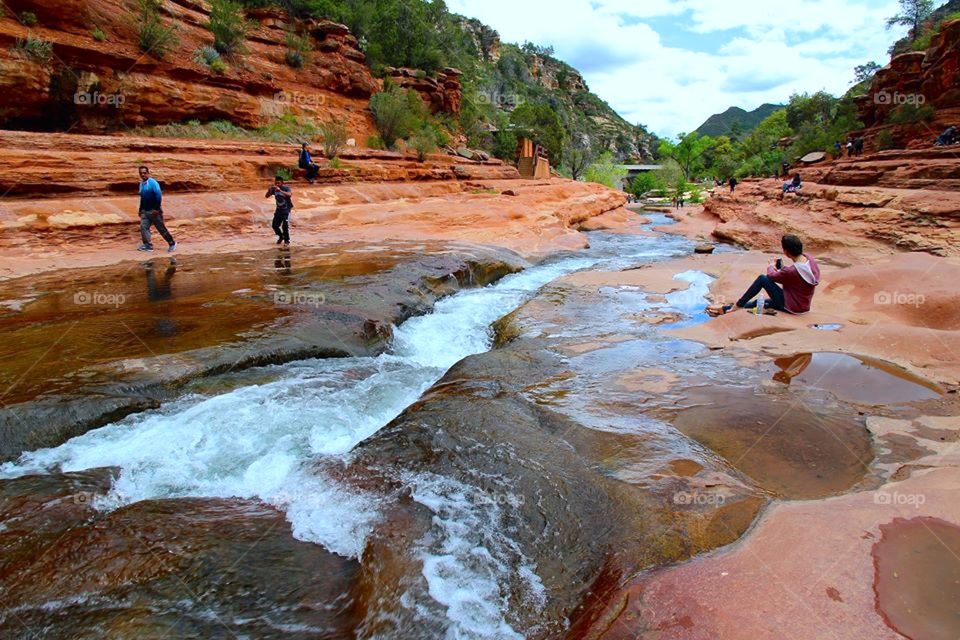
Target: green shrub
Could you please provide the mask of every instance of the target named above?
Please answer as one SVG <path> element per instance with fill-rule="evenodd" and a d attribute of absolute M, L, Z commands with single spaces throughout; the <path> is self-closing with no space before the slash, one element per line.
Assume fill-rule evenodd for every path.
<path fill-rule="evenodd" d="M 425 106 L 418 93 L 396 87 L 392 87 L 374 95 L 370 101 L 370 106 L 379 135 L 386 148 L 393 149 L 398 139 L 406 139 L 425 119 Z"/>
<path fill-rule="evenodd" d="M 98 27 L 92 30 L 91 35 L 96 42 L 102 42 L 106 41 L 107 37 L 104 31 Z"/>
<path fill-rule="evenodd" d="M 894 124 L 916 124 L 922 122 L 929 122 L 933 120 L 935 116 L 935 110 L 931 105 L 903 104 L 893 109 L 888 115 L 887 122 Z"/>
<path fill-rule="evenodd" d="M 285 181 L 290 181 L 294 174 L 294 170 L 286 167 L 280 167 L 275 173 L 276 176 L 281 178 Z"/>
<path fill-rule="evenodd" d="M 160 17 L 160 7 L 163 0 L 137 0 L 138 10 L 136 19 L 138 34 L 138 42 L 140 49 L 146 53 L 162 59 L 178 42 L 175 27 L 164 24 Z"/>
<path fill-rule="evenodd" d="M 32 27 L 38 25 L 38 20 L 37 15 L 33 13 L 28 11 L 24 11 L 19 14 L 19 18 L 22 24 L 28 27 Z"/>
<path fill-rule="evenodd" d="M 886 150 L 894 148 L 894 141 L 892 133 L 890 130 L 885 129 L 876 136 L 876 143 L 878 150 Z"/>
<path fill-rule="evenodd" d="M 229 55 L 243 52 L 243 43 L 253 26 L 251 22 L 246 19 L 243 6 L 234 0 L 211 0 L 211 7 L 209 19 L 207 25 L 214 37 L 214 46 L 221 54 Z"/>
<path fill-rule="evenodd" d="M 584 173 L 584 180 L 588 182 L 593 182 L 601 184 L 613 189 L 621 190 L 623 187 L 623 180 L 628 174 L 627 169 L 621 165 L 617 164 L 611 152 L 605 152 L 593 163 L 587 167 Z"/>
<path fill-rule="evenodd" d="M 220 53 L 213 47 L 205 46 L 198 49 L 195 53 L 194 58 L 195 62 L 208 66 L 212 65 L 215 61 L 220 60 Z"/>
<path fill-rule="evenodd" d="M 409 143 L 410 147 L 416 152 L 417 156 L 418 162 L 424 162 L 428 154 L 434 152 L 437 148 L 437 138 L 435 133 L 430 126 L 423 126 L 410 138 Z"/>
<path fill-rule="evenodd" d="M 380 136 L 377 135 L 373 135 L 369 137 L 368 136 L 367 145 L 370 149 L 381 150 L 385 149 L 386 146 Z"/>
<path fill-rule="evenodd" d="M 421 80 L 426 79 L 428 75 L 427 72 L 421 69 L 418 69 L 414 71 L 414 78 Z"/>
<path fill-rule="evenodd" d="M 339 158 L 335 157 L 334 157 L 329 160 L 329 165 L 331 168 L 338 169 L 342 168 L 342 164 Z"/>
<path fill-rule="evenodd" d="M 644 196 L 648 192 L 663 188 L 664 186 L 658 175 L 651 171 L 636 174 L 632 182 L 628 191 L 639 198 Z"/>
<path fill-rule="evenodd" d="M 210 69 L 219 75 L 223 75 L 228 71 L 228 67 L 226 63 L 221 59 L 219 59 L 210 64 Z"/>
<path fill-rule="evenodd" d="M 49 42 L 29 35 L 27 38 L 17 38 L 14 47 L 14 51 L 22 57 L 31 59 L 44 64 L 49 63 L 53 55 L 53 45 Z"/>
<path fill-rule="evenodd" d="M 331 120 L 326 122 L 321 123 L 318 127 L 319 134 L 322 138 L 322 145 L 325 156 L 329 159 L 334 159 L 346 143 L 348 136 L 348 131 L 346 125 L 335 120 Z"/>
<path fill-rule="evenodd" d="M 295 33 L 288 33 L 286 36 L 286 44 L 287 48 L 285 60 L 288 65 L 294 68 L 300 68 L 309 62 L 309 55 L 312 49 L 310 38 L 308 35 L 299 35 Z"/>
<path fill-rule="evenodd" d="M 243 129 L 226 120 L 218 120 L 202 123 L 198 120 L 192 120 L 182 123 L 159 125 L 138 130 L 140 136 L 160 137 L 202 138 L 242 140 L 262 140 L 289 143 L 316 136 L 316 127 L 308 121 L 302 122 L 292 115 L 286 115 L 265 126 L 255 129 Z"/>

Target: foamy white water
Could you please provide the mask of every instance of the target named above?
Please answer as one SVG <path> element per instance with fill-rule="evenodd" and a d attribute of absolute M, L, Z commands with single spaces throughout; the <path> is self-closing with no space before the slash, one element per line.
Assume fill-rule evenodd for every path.
<path fill-rule="evenodd" d="M 683 253 L 690 246 L 680 239 L 597 235 L 591 250 L 507 276 L 491 286 L 461 292 L 438 302 L 431 314 L 410 319 L 396 329 L 392 352 L 375 358 L 313 359 L 271 368 L 283 374 L 276 382 L 247 386 L 216 396 L 192 396 L 89 432 L 57 447 L 26 453 L 17 462 L 0 465 L 0 479 L 48 471 L 72 471 L 109 466 L 121 468 L 111 493 L 97 505 L 107 509 L 146 499 L 184 497 L 257 498 L 284 511 L 296 538 L 320 544 L 332 552 L 359 559 L 379 513 L 376 498 L 342 486 L 317 470 L 318 463 L 342 461 L 356 445 L 379 430 L 415 401 L 458 360 L 491 348 L 491 324 L 517 307 L 545 284 L 565 274 L 598 265 L 613 268 Z M 525 564 L 502 533 L 496 532 L 497 512 L 464 498 L 471 488 L 452 484 L 452 479 L 410 477 L 414 498 L 435 512 L 439 545 L 424 546 L 423 572 L 431 597 L 445 609 L 451 638 L 522 638 L 506 621 L 504 580 L 518 565 L 529 591 L 523 597 L 537 601 L 539 579 L 532 564 Z"/>

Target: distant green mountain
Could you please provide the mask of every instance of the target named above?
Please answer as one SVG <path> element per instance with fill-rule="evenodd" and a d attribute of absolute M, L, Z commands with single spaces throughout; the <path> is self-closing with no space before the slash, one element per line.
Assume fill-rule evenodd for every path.
<path fill-rule="evenodd" d="M 729 134 L 734 123 L 739 123 L 741 132 L 745 133 L 751 131 L 764 119 L 775 111 L 784 107 L 784 105 L 770 104 L 764 104 L 750 112 L 738 107 L 731 107 L 722 113 L 712 115 L 695 131 L 702 135 L 708 135 L 712 137 Z"/>

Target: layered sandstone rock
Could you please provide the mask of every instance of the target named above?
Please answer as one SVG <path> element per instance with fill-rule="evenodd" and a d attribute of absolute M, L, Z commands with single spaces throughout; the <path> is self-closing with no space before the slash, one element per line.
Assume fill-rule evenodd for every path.
<path fill-rule="evenodd" d="M 174 30 L 177 42 L 162 59 L 145 53 L 138 48 L 134 5 L 123 0 L 53 3 L 40 0 L 19 0 L 9 4 L 10 10 L 36 13 L 39 25 L 29 29 L 9 14 L 0 21 L 0 89 L 0 124 L 8 128 L 69 129 L 76 131 L 103 131 L 187 120 L 227 120 L 244 127 L 259 127 L 286 113 L 344 120 L 357 138 L 364 140 L 373 129 L 366 108 L 367 98 L 380 87 L 366 66 L 364 54 L 346 27 L 328 22 L 293 22 L 277 10 L 259 10 L 248 13 L 255 26 L 244 44 L 246 54 L 226 60 L 228 69 L 220 75 L 198 59 L 197 50 L 214 43 L 208 27 L 208 5 L 184 1 L 162 4 L 162 21 Z M 312 48 L 302 68 L 296 70 L 285 63 L 288 34 L 298 32 L 308 39 Z M 30 36 L 52 43 L 53 57 L 46 64 L 16 51 L 15 42 Z M 106 35 L 102 43 L 92 36 L 97 28 Z"/>
<path fill-rule="evenodd" d="M 454 114 L 459 114 L 461 108 L 462 90 L 460 78 L 463 72 L 453 68 L 446 68 L 439 71 L 434 78 L 422 71 L 408 68 L 388 68 L 387 73 L 391 80 L 400 87 L 416 91 L 420 94 L 433 113 L 444 112 Z"/>
<path fill-rule="evenodd" d="M 856 99 L 860 116 L 866 128 L 865 136 L 869 148 L 876 148 L 876 136 L 882 131 L 888 131 L 896 147 L 930 146 L 935 138 L 945 127 L 960 122 L 960 19 L 945 24 L 933 38 L 930 47 L 924 52 L 907 52 L 894 57 L 887 66 L 876 73 L 868 93 Z M 928 105 L 935 108 L 934 121 L 902 125 L 890 124 L 891 114 L 901 105 Z"/>
<path fill-rule="evenodd" d="M 797 233 L 815 250 L 841 250 L 853 255 L 888 253 L 898 250 L 925 251 L 946 256 L 960 255 L 960 191 L 824 185 L 806 181 L 800 195 L 789 194 L 781 200 L 779 180 L 743 182 L 734 195 L 717 193 L 706 202 L 702 210 L 677 215 L 683 227 L 688 228 L 696 238 L 708 236 L 741 245 L 779 252 L 779 238 L 784 233 Z"/>

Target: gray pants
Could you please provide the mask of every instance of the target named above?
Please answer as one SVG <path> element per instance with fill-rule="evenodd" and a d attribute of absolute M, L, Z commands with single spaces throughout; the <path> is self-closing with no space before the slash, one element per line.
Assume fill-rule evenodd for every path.
<path fill-rule="evenodd" d="M 164 224 L 162 211 L 158 210 L 153 210 L 149 211 L 140 211 L 140 230 L 143 245 L 152 249 L 151 235 L 150 230 L 151 225 L 155 227 L 157 231 L 170 246 L 174 246 L 175 242 L 172 236 Z"/>

